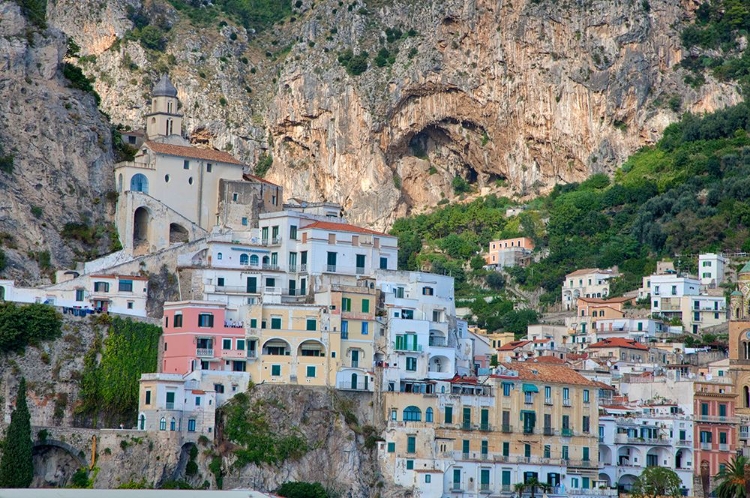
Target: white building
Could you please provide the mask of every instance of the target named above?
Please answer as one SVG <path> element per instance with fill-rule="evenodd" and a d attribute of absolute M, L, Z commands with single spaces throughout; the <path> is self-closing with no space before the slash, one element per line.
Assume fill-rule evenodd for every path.
<path fill-rule="evenodd" d="M 697 278 L 672 274 L 652 275 L 650 280 L 651 312 L 660 315 L 666 319 L 677 318 L 681 320 L 686 331 L 697 333 L 702 329 L 726 322 L 726 299 L 722 296 L 709 296 L 701 293 L 701 283 Z"/>
<path fill-rule="evenodd" d="M 723 254 L 708 253 L 699 255 L 698 264 L 698 270 L 701 285 L 711 288 L 715 288 L 721 285 L 725 279 L 725 269 L 728 265 L 728 261 Z"/>
<path fill-rule="evenodd" d="M 579 297 L 592 298 L 605 298 L 609 295 L 610 285 L 609 280 L 620 275 L 615 268 L 603 270 L 597 269 L 580 269 L 566 275 L 564 283 L 562 287 L 562 302 L 564 309 L 568 310 L 575 309 Z"/>

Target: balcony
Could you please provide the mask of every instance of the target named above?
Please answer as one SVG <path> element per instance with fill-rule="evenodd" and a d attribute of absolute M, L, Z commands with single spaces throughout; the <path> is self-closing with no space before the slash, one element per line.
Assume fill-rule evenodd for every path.
<path fill-rule="evenodd" d="M 423 349 L 422 345 L 417 344 L 419 345 L 398 345 L 394 347 L 395 350 L 399 352 L 421 352 Z"/>
<path fill-rule="evenodd" d="M 216 285 L 214 292 L 221 294 L 259 294 L 257 289 L 253 291 L 248 290 L 247 286 L 227 286 L 223 285 L 223 286 Z"/>
<path fill-rule="evenodd" d="M 692 447 L 693 445 L 693 441 L 691 440 L 679 440 L 676 445 L 682 447 Z"/>
<path fill-rule="evenodd" d="M 712 446 L 712 443 L 708 442 L 701 442 L 700 445 L 701 450 L 711 450 Z"/>
<path fill-rule="evenodd" d="M 429 346 L 434 347 L 448 347 L 446 339 L 441 337 L 430 337 L 429 340 Z"/>
<path fill-rule="evenodd" d="M 562 401 L 563 406 L 568 407 L 572 406 L 571 405 L 571 400 L 569 399 L 563 399 L 563 403 Z"/>
<path fill-rule="evenodd" d="M 214 356 L 214 350 L 211 348 L 197 348 L 196 351 L 196 356 L 199 358 L 213 358 Z"/>
<path fill-rule="evenodd" d="M 664 445 L 666 446 L 671 445 L 671 441 L 667 439 L 646 438 L 632 437 L 628 437 L 625 441 L 626 443 L 631 444 L 656 445 Z"/>
<path fill-rule="evenodd" d="M 523 426 L 523 434 L 529 435 L 530 434 L 534 434 L 534 428 L 532 427 Z"/>
<path fill-rule="evenodd" d="M 174 410 L 175 407 L 175 403 L 173 402 L 166 402 L 166 409 L 169 410 Z"/>
<path fill-rule="evenodd" d="M 553 405 L 553 399 L 551 398 L 545 398 L 545 405 Z"/>
<path fill-rule="evenodd" d="M 488 483 L 480 483 L 479 488 L 480 493 L 488 494 L 491 493 L 490 484 Z"/>
<path fill-rule="evenodd" d="M 729 448 L 729 444 L 725 443 L 720 443 L 719 446 L 719 450 L 722 451 L 729 451 L 730 447 Z"/>
<path fill-rule="evenodd" d="M 512 433 L 513 431 L 512 425 L 504 424 L 501 427 L 501 432 L 506 433 Z"/>
<path fill-rule="evenodd" d="M 273 237 L 270 239 L 266 238 L 261 240 L 261 245 L 264 246 L 276 246 L 280 245 L 282 241 L 282 237 Z"/>
<path fill-rule="evenodd" d="M 718 423 L 729 424 L 736 424 L 740 422 L 737 417 L 718 416 L 702 415 L 696 415 L 694 420 L 697 422 Z"/>
<path fill-rule="evenodd" d="M 261 266 L 263 270 L 269 270 L 278 271 L 280 268 L 278 264 L 262 264 Z"/>
<path fill-rule="evenodd" d="M 551 427 L 544 427 L 543 430 L 543 435 L 547 436 L 551 436 L 555 435 L 555 432 L 553 428 Z"/>
<path fill-rule="evenodd" d="M 473 430 L 472 429 L 473 427 L 470 422 L 466 422 L 466 421 L 461 425 L 461 429 L 467 431 Z"/>
<path fill-rule="evenodd" d="M 336 265 L 326 265 L 326 271 L 329 272 L 336 272 Z"/>
<path fill-rule="evenodd" d="M 750 439 L 750 427 L 745 426 L 741 427 L 740 426 L 739 439 L 742 440 L 746 440 Z"/>
<path fill-rule="evenodd" d="M 253 359 L 257 359 L 257 350 L 248 350 L 247 353 L 247 358 Z"/>
<path fill-rule="evenodd" d="M 462 486 L 460 482 L 450 482 L 449 484 L 449 488 L 451 492 L 460 492 L 463 490 Z"/>
<path fill-rule="evenodd" d="M 360 266 L 356 267 L 355 272 L 358 275 L 363 275 L 365 272 L 365 267 L 358 267 Z"/>
<path fill-rule="evenodd" d="M 479 425 L 479 429 L 480 431 L 487 432 L 492 431 L 492 427 L 490 424 L 486 423 L 483 423 Z"/>
<path fill-rule="evenodd" d="M 568 428 L 563 428 L 561 431 L 561 436 L 566 437 L 570 437 L 574 436 L 574 433 L 572 429 Z"/>

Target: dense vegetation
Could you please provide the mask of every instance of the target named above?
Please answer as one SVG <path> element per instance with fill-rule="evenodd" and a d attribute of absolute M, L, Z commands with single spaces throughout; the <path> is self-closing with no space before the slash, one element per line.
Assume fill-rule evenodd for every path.
<path fill-rule="evenodd" d="M 106 425 L 115 425 L 119 423 L 134 425 L 137 413 L 139 381 L 141 373 L 156 372 L 159 339 L 161 334 L 161 327 L 117 317 L 113 318 L 103 316 L 98 319 L 110 321 L 106 340 L 99 335 L 84 358 L 84 368 L 80 382 L 81 392 L 81 404 L 75 409 L 78 415 L 90 418 L 95 426 L 101 418 Z"/>
<path fill-rule="evenodd" d="M 22 352 L 27 345 L 37 345 L 43 341 L 53 340 L 59 337 L 61 333 L 61 317 L 52 306 L 41 304 L 18 305 L 10 302 L 1 302 L 0 307 L 0 350 L 7 352 Z"/>
<path fill-rule="evenodd" d="M 225 427 L 224 436 L 237 446 L 234 452 L 237 458 L 234 466 L 241 468 L 249 464 L 259 465 L 263 464 L 278 465 L 289 459 L 297 459 L 303 456 L 308 450 L 308 445 L 301 433 L 296 427 L 287 427 L 283 432 L 273 428 L 269 420 L 265 405 L 270 402 L 261 400 L 252 402 L 244 392 L 236 395 L 225 405 L 221 409 L 225 418 Z"/>
<path fill-rule="evenodd" d="M 16 406 L 11 415 L 11 420 L 7 430 L 6 437 L 3 443 L 3 453 L 0 462 L 0 488 L 27 488 L 31 485 L 33 478 L 32 446 L 31 433 L 30 414 L 27 404 L 25 377 L 20 380 L 16 401 Z"/>
<path fill-rule="evenodd" d="M 21 8 L 23 14 L 30 23 L 40 29 L 46 29 L 46 14 L 47 0 L 16 0 L 16 2 Z"/>
<path fill-rule="evenodd" d="M 399 267 L 410 269 L 429 269 L 454 275 L 457 280 L 457 293 L 467 297 L 477 292 L 468 284 L 487 284 L 478 280 L 482 263 L 475 255 L 492 239 L 519 236 L 530 236 L 538 246 L 549 248 L 549 256 L 525 268 L 515 268 L 508 271 L 518 284 L 527 289 L 543 288 L 549 293 L 542 300 L 547 303 L 559 299 L 559 289 L 565 274 L 578 268 L 619 266 L 624 276 L 615 283 L 614 294 L 639 287 L 641 276 L 654 270 L 657 258 L 701 251 L 750 251 L 750 108 L 744 103 L 704 116 L 684 115 L 681 121 L 668 127 L 662 140 L 654 147 L 643 148 L 626 162 L 612 181 L 603 174 L 594 175 L 581 184 L 557 185 L 550 195 L 536 200 L 522 215 L 505 220 L 503 211 L 510 201 L 490 196 L 465 204 L 449 205 L 430 214 L 398 220 L 392 232 L 399 236 Z M 676 263 L 689 270 L 687 259 Z M 505 306 L 497 315 L 502 318 L 509 308 Z M 546 228 L 541 220 L 548 218 Z"/>
<path fill-rule="evenodd" d="M 313 483 L 303 482 L 296 482 L 291 481 L 283 483 L 277 490 L 276 493 L 279 496 L 289 498 L 328 498 L 328 494 L 323 486 L 318 482 Z"/>
<path fill-rule="evenodd" d="M 741 48 L 741 41 L 747 34 L 750 29 L 750 3 L 740 0 L 716 0 L 702 3 L 696 11 L 696 22 L 683 30 L 681 34 L 682 41 L 686 48 L 697 47 L 711 51 L 698 51 L 683 60 L 681 64 L 693 72 L 686 77 L 686 82 L 698 87 L 706 81 L 703 72 L 707 68 L 718 80 L 737 81 L 746 89 L 750 83 L 750 47 Z"/>

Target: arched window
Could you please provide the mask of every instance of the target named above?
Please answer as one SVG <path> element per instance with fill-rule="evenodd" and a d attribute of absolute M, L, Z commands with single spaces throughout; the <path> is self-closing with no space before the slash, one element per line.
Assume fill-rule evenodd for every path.
<path fill-rule="evenodd" d="M 220 251 L 218 254 L 217 252 L 217 260 L 221 260 L 223 259 L 223 255 Z"/>
<path fill-rule="evenodd" d="M 249 258 L 247 254 L 241 254 L 240 257 L 240 265 L 248 265 Z"/>
<path fill-rule="evenodd" d="M 409 406 L 403 410 L 403 421 L 421 421 L 421 410 L 417 407 L 413 406 Z"/>
<path fill-rule="evenodd" d="M 145 424 L 146 418 L 144 414 L 140 414 L 139 419 L 139 423 L 138 428 L 139 426 L 139 430 L 145 430 Z"/>
<path fill-rule="evenodd" d="M 170 431 L 175 431 L 176 429 L 176 419 L 173 417 L 172 416 L 170 423 Z"/>
<path fill-rule="evenodd" d="M 259 264 L 259 258 L 258 256 L 253 254 L 253 255 L 250 256 L 250 265 L 253 266 L 258 266 Z"/>
<path fill-rule="evenodd" d="M 166 418 L 162 417 L 160 420 L 160 425 L 159 427 L 161 431 L 165 431 L 166 429 Z"/>
<path fill-rule="evenodd" d="M 148 180 L 145 175 L 138 173 L 131 178 L 130 187 L 131 192 L 132 191 L 142 192 L 148 195 Z"/>
<path fill-rule="evenodd" d="M 118 177 L 118 181 L 117 190 L 118 192 L 122 192 L 123 182 L 123 176 L 121 172 Z"/>
<path fill-rule="evenodd" d="M 433 422 L 433 409 L 430 407 L 426 409 L 425 416 L 425 421 L 428 422 Z"/>

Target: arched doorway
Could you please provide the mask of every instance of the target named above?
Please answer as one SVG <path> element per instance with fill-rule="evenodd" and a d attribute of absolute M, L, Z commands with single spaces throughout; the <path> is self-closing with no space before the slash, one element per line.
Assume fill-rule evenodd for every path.
<path fill-rule="evenodd" d="M 182 243 L 189 242 L 189 234 L 188 230 L 181 225 L 176 223 L 171 223 L 169 227 L 169 240 L 170 244 L 178 243 Z"/>
<path fill-rule="evenodd" d="M 143 194 L 148 194 L 149 189 L 148 180 L 146 176 L 140 173 L 136 173 L 131 179 L 130 184 L 130 190 L 145 193 Z"/>
<path fill-rule="evenodd" d="M 145 414 L 141 413 L 139 416 L 138 422 L 138 426 L 139 430 L 145 430 L 145 426 L 146 420 Z"/>
<path fill-rule="evenodd" d="M 352 373 L 351 376 L 351 389 L 357 389 L 358 387 L 358 377 L 356 373 Z"/>
<path fill-rule="evenodd" d="M 133 236 L 133 247 L 136 248 L 140 246 L 148 246 L 150 225 L 151 217 L 147 208 L 143 207 L 138 207 L 134 213 Z"/>

